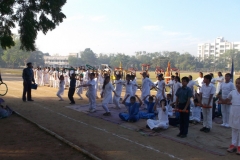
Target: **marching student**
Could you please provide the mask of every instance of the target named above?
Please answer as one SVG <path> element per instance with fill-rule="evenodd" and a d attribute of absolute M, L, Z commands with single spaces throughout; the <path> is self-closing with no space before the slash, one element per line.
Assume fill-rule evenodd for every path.
<path fill-rule="evenodd" d="M 131 80 L 131 75 L 127 74 L 126 77 L 126 81 L 124 85 L 125 85 L 125 90 L 126 88 L 124 100 L 128 95 L 128 99 L 127 97 L 126 101 L 128 104 L 130 101 L 130 97 L 133 96 L 133 91 L 132 90 L 133 86 L 132 88 L 133 84 Z"/>
<path fill-rule="evenodd" d="M 178 89 L 182 87 L 182 85 L 180 81 L 180 78 L 177 76 L 175 76 L 175 81 L 173 83 L 173 89 L 172 87 L 173 95 L 173 102 L 176 102 L 176 97 L 177 99 L 176 94 Z"/>
<path fill-rule="evenodd" d="M 176 136 L 183 138 L 187 137 L 189 124 L 189 120 L 190 104 L 190 99 L 193 95 L 192 96 L 192 91 L 188 86 L 187 88 L 188 81 L 189 83 L 189 78 L 187 77 L 183 77 L 182 80 L 182 87 L 178 88 L 177 92 L 176 93 L 176 105 L 177 109 L 182 110 L 180 113 L 180 128 L 179 126 L 180 131 L 178 135 Z"/>
<path fill-rule="evenodd" d="M 102 90 L 103 88 L 103 90 L 101 94 L 102 99 L 103 98 L 102 102 L 102 106 L 105 111 L 107 112 L 102 115 L 106 116 L 110 116 L 111 114 L 109 110 L 107 105 L 109 104 L 107 103 L 112 103 L 112 91 L 117 98 L 120 95 L 117 95 L 115 91 L 113 86 L 110 81 L 110 76 L 106 76 L 108 77 L 105 77 L 104 82 Z"/>
<path fill-rule="evenodd" d="M 151 87 L 155 86 L 153 82 L 147 77 L 147 73 L 145 72 L 143 72 L 142 75 L 143 76 L 142 83 L 142 92 L 141 97 L 142 101 L 147 95 L 150 95 L 150 87 Z M 146 110 L 146 107 L 145 108 Z"/>
<path fill-rule="evenodd" d="M 194 81 L 199 83 L 198 84 L 197 87 L 198 85 L 197 93 L 199 93 L 200 89 L 204 83 L 203 73 L 201 72 L 199 72 L 199 77 Z"/>
<path fill-rule="evenodd" d="M 189 80 L 189 81 L 187 85 L 192 91 L 193 94 L 194 92 L 194 85 L 196 85 L 195 81 L 192 80 L 192 75 L 190 75 L 188 76 Z"/>
<path fill-rule="evenodd" d="M 41 77 L 42 79 L 41 74 L 41 69 L 38 67 L 36 71 L 36 75 L 37 83 L 40 87 L 41 84 Z"/>
<path fill-rule="evenodd" d="M 137 77 L 135 75 L 131 75 L 131 79 L 133 84 L 132 87 L 132 91 L 134 96 L 135 95 L 138 88 L 137 82 L 135 77 Z"/>
<path fill-rule="evenodd" d="M 221 83 L 220 89 L 221 95 L 221 99 L 225 100 L 230 92 L 234 90 L 235 88 L 233 84 L 230 80 L 231 80 L 231 75 L 232 74 L 229 73 L 225 74 L 225 82 Z M 223 124 L 221 124 L 221 126 L 226 127 L 230 127 L 228 123 L 229 123 L 229 118 L 230 110 L 231 106 L 226 104 L 221 104 L 221 108 L 222 116 Z"/>
<path fill-rule="evenodd" d="M 226 150 L 229 152 L 236 152 L 239 156 L 240 154 L 240 97 L 240 78 L 237 78 L 235 82 L 236 84 L 236 90 L 233 90 L 228 94 L 227 99 L 224 100 L 220 99 L 221 102 L 228 105 L 231 105 L 230 112 L 229 120 L 229 124 L 232 129 L 232 141 L 230 147 Z"/>
<path fill-rule="evenodd" d="M 163 76 L 163 74 L 159 74 L 157 77 L 158 79 L 159 80 L 154 83 L 157 87 L 158 91 L 157 89 L 157 93 L 156 97 L 158 97 L 161 101 L 161 99 L 165 99 L 166 98 L 165 95 L 165 82 Z"/>
<path fill-rule="evenodd" d="M 90 79 L 87 83 L 87 84 L 80 85 L 76 88 L 83 87 L 88 87 L 88 94 L 89 104 L 90 102 L 89 107 L 90 105 L 89 109 L 89 113 L 90 111 L 91 113 L 97 111 L 95 110 L 96 108 L 96 92 L 95 85 L 96 81 L 94 80 L 95 76 L 95 74 L 94 73 L 90 73 Z"/>
<path fill-rule="evenodd" d="M 71 104 L 75 104 L 75 102 L 73 96 L 75 91 L 76 83 L 75 73 L 72 73 L 71 76 L 69 71 L 70 83 L 68 94 L 68 97 L 71 102 L 69 103 Z"/>
<path fill-rule="evenodd" d="M 139 118 L 142 119 L 153 119 L 155 117 L 154 108 L 155 103 L 154 100 L 153 96 L 147 95 L 149 96 L 146 96 L 143 100 L 144 104 L 145 103 L 147 107 L 147 112 L 139 112 Z M 146 98 L 149 97 L 147 102 Z"/>
<path fill-rule="evenodd" d="M 211 75 L 205 75 L 204 78 L 204 83 L 201 88 L 199 94 L 200 92 L 200 106 L 202 106 L 203 120 L 203 128 L 199 130 L 202 131 L 206 133 L 210 132 L 210 130 L 212 127 L 212 112 L 213 96 L 215 93 L 216 88 L 212 85 L 210 85 L 211 79 L 212 78 Z"/>
<path fill-rule="evenodd" d="M 80 88 L 77 88 L 76 92 L 79 97 L 79 100 L 83 100 L 83 97 L 80 95 L 83 94 L 83 87 L 78 87 Z M 83 85 L 83 74 L 80 74 L 79 79 L 79 85 Z"/>
<path fill-rule="evenodd" d="M 64 87 L 65 83 L 64 81 L 64 77 L 62 74 L 59 78 L 58 76 L 59 80 L 59 84 L 60 82 L 59 87 L 59 89 L 56 95 L 61 99 L 58 101 L 64 101 L 62 97 L 60 96 L 63 95 L 64 91 Z"/>
<path fill-rule="evenodd" d="M 169 121 L 168 116 L 172 116 L 173 114 L 171 107 L 170 107 L 166 104 L 166 100 L 165 99 L 159 100 L 161 99 L 157 98 L 154 106 L 154 110 L 158 112 L 158 120 L 154 120 L 150 119 L 147 120 L 147 124 L 146 127 L 155 131 L 159 131 L 161 129 L 167 129 L 169 126 Z M 159 108 L 156 107 L 159 105 Z"/>
<path fill-rule="evenodd" d="M 119 117 L 124 121 L 133 122 L 135 122 L 139 120 L 139 108 L 142 104 L 142 101 L 141 100 L 137 95 L 130 97 L 130 103 L 126 101 L 130 95 L 127 95 L 123 101 L 122 100 L 122 104 L 126 104 L 125 105 L 128 109 L 128 113 L 119 113 Z M 139 103 L 136 102 L 136 98 L 138 99 Z"/>
<path fill-rule="evenodd" d="M 217 95 L 219 93 L 221 84 L 224 82 L 224 78 L 221 72 L 218 72 L 218 77 L 215 78 L 216 82 L 217 82 L 216 93 Z"/>
<path fill-rule="evenodd" d="M 49 87 L 53 87 L 53 68 L 51 68 L 49 72 Z"/>
<path fill-rule="evenodd" d="M 121 76 L 119 73 L 116 77 L 115 84 L 115 91 L 118 96 L 113 95 L 115 96 L 113 98 L 113 102 L 116 106 L 116 107 L 120 109 L 121 108 L 119 103 L 122 91 L 122 85 L 125 83 L 121 80 Z"/>

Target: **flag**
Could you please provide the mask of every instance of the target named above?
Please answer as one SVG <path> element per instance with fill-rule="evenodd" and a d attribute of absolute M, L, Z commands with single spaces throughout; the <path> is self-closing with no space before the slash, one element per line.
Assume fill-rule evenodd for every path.
<path fill-rule="evenodd" d="M 232 77 L 231 81 L 233 82 L 234 78 L 234 62 L 232 57 L 232 61 L 231 72 Z"/>

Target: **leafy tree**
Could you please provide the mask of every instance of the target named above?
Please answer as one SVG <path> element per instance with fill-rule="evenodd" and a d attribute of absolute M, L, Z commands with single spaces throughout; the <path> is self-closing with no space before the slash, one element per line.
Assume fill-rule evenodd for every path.
<path fill-rule="evenodd" d="M 83 65 L 83 63 L 82 59 L 71 56 L 69 56 L 68 61 L 69 61 L 69 65 L 71 66 L 78 67 Z"/>
<path fill-rule="evenodd" d="M 32 62 L 33 65 L 36 66 L 44 66 L 45 62 L 43 56 L 44 54 L 40 51 L 34 51 L 33 53 L 32 51 L 28 59 L 27 60 L 27 61 Z"/>
<path fill-rule="evenodd" d="M 86 64 L 93 65 L 97 64 L 97 60 L 96 55 L 90 48 L 86 48 L 82 53 L 81 51 L 81 58 L 85 65 Z"/>
<path fill-rule="evenodd" d="M 1 0 L 0 3 L 0 42 L 3 49 L 9 48 L 15 45 L 11 30 L 13 28 L 15 28 L 15 23 L 19 24 L 20 29 L 19 30 L 21 45 L 21 49 L 24 49 L 28 51 L 32 51 L 36 50 L 35 43 L 38 31 L 42 31 L 45 35 L 49 30 L 55 29 L 57 25 L 62 22 L 66 16 L 62 12 L 62 8 L 66 1 L 67 0 Z"/>

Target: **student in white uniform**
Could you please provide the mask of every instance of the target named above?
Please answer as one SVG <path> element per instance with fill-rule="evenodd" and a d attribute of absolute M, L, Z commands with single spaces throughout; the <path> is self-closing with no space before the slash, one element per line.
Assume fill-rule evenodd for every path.
<path fill-rule="evenodd" d="M 201 120 L 201 106 L 200 108 L 198 99 L 194 99 L 192 103 L 192 100 L 190 104 L 191 108 L 191 112 L 190 121 L 195 124 L 200 122 Z"/>
<path fill-rule="evenodd" d="M 203 75 L 203 73 L 201 72 L 199 72 L 199 77 L 194 81 L 197 82 L 198 82 L 198 86 L 197 93 L 199 93 L 200 89 L 204 83 L 203 80 L 204 80 Z"/>
<path fill-rule="evenodd" d="M 64 81 L 64 77 L 62 74 L 59 78 L 58 76 L 59 80 L 59 84 L 60 82 L 59 87 L 57 94 L 57 96 L 61 99 L 58 101 L 64 101 L 62 97 L 60 96 L 63 95 L 64 91 L 64 87 L 65 83 Z"/>
<path fill-rule="evenodd" d="M 102 102 L 102 106 L 105 111 L 106 112 L 102 115 L 106 116 L 110 116 L 111 114 L 107 105 L 110 103 L 112 103 L 112 92 L 114 92 L 114 94 L 117 98 L 118 96 L 115 91 L 113 86 L 110 81 L 110 76 L 108 76 L 106 77 L 105 78 L 103 86 L 103 90 L 101 94 L 102 99 L 103 98 Z"/>
<path fill-rule="evenodd" d="M 132 87 L 133 95 L 136 95 L 136 92 L 138 88 L 137 82 L 135 76 L 136 75 L 131 75 L 131 79 L 133 84 Z"/>
<path fill-rule="evenodd" d="M 40 87 L 41 83 L 41 81 L 42 75 L 41 77 L 42 72 L 41 74 L 41 69 L 39 67 L 36 72 L 37 78 L 37 83 Z"/>
<path fill-rule="evenodd" d="M 172 88 L 173 92 L 173 96 L 172 94 L 173 98 L 173 102 L 176 102 L 176 97 L 177 99 L 176 94 L 178 89 L 182 87 L 182 83 L 180 82 L 180 78 L 177 76 L 175 76 L 175 80 L 173 84 L 173 90 Z"/>
<path fill-rule="evenodd" d="M 99 98 L 97 94 L 98 86 L 98 75 L 96 74 L 94 79 L 96 83 L 95 82 L 96 95 L 97 100 Z"/>
<path fill-rule="evenodd" d="M 211 79 L 212 77 L 209 75 L 205 75 L 204 78 L 204 83 L 206 84 L 203 84 L 200 90 L 200 103 L 203 108 L 202 107 L 203 119 L 203 128 L 199 130 L 202 131 L 206 133 L 210 132 L 210 130 L 212 127 L 212 112 L 213 96 L 215 93 L 216 88 L 212 85 L 210 85 Z"/>
<path fill-rule="evenodd" d="M 124 83 L 121 79 L 121 75 L 117 75 L 116 77 L 115 84 L 115 91 L 117 95 L 118 95 L 120 96 L 115 96 L 114 94 L 113 101 L 113 102 L 116 106 L 116 107 L 120 109 L 121 108 L 119 103 L 122 91 L 122 86 Z"/>
<path fill-rule="evenodd" d="M 226 74 L 225 75 L 225 82 L 221 83 L 220 90 L 221 94 L 221 98 L 224 100 L 225 100 L 230 92 L 235 89 L 235 88 L 233 84 L 230 80 L 231 80 L 231 75 L 232 74 L 228 73 Z M 230 107 L 232 106 L 225 104 L 221 104 L 221 108 L 222 116 L 223 124 L 221 124 L 221 126 L 226 127 L 230 127 L 228 123 L 229 121 Z"/>
<path fill-rule="evenodd" d="M 222 100 L 221 99 L 222 103 L 227 103 L 225 104 L 231 105 L 230 112 L 229 120 L 229 124 L 232 129 L 232 141 L 230 147 L 226 150 L 229 152 L 236 152 L 239 156 L 240 154 L 240 97 L 240 78 L 237 78 L 235 82 L 236 84 L 236 90 L 231 91 L 227 97 L 227 99 L 226 100 Z"/>
<path fill-rule="evenodd" d="M 49 87 L 53 87 L 53 68 L 51 68 L 49 72 Z"/>
<path fill-rule="evenodd" d="M 209 73 L 209 76 L 210 74 L 212 78 L 210 84 L 211 85 L 215 86 L 216 82 L 216 77 L 215 79 L 213 73 Z"/>
<path fill-rule="evenodd" d="M 90 105 L 89 111 L 91 112 L 95 112 L 96 110 L 96 94 L 95 83 L 96 83 L 94 79 L 95 78 L 95 74 L 94 73 L 90 73 L 90 79 L 87 83 L 87 84 L 80 85 L 76 88 L 83 87 L 88 87 L 88 92 L 89 104 L 90 102 L 89 107 Z"/>
<path fill-rule="evenodd" d="M 154 82 L 154 83 L 156 86 L 158 88 L 156 97 L 161 100 L 161 99 L 165 99 L 166 98 L 165 93 L 165 82 L 163 76 L 163 74 L 159 74 L 158 77 L 158 81 Z"/>
<path fill-rule="evenodd" d="M 155 103 L 154 110 L 158 112 L 158 120 L 154 120 L 150 119 L 147 120 L 147 125 L 146 127 L 151 129 L 155 131 L 159 131 L 161 129 L 167 129 L 169 126 L 169 121 L 168 116 L 172 116 L 173 114 L 171 107 L 170 107 L 166 105 L 166 100 L 164 99 L 163 98 L 160 102 L 159 99 L 155 99 L 157 100 L 155 101 L 159 103 Z M 159 106 L 158 108 L 156 107 Z"/>
<path fill-rule="evenodd" d="M 126 77 L 126 82 L 124 83 L 126 91 L 125 90 L 125 95 L 124 100 L 128 95 L 128 98 L 126 100 L 127 103 L 130 103 L 130 97 L 135 96 L 133 95 L 132 86 L 133 84 L 131 80 L 131 75 L 127 74 Z"/>
<path fill-rule="evenodd" d="M 218 77 L 216 77 L 217 86 L 216 89 L 216 94 L 218 94 L 219 93 L 221 84 L 224 82 L 224 78 L 221 72 L 218 72 Z"/>
<path fill-rule="evenodd" d="M 147 77 L 147 73 L 145 72 L 143 72 L 142 75 L 143 76 L 142 83 L 142 90 L 141 99 L 143 100 L 146 96 L 150 95 L 150 91 L 151 87 L 155 86 L 153 82 Z M 144 108 L 146 108 L 145 106 Z"/>
<path fill-rule="evenodd" d="M 79 87 L 76 91 L 77 95 L 79 96 L 79 100 L 83 100 L 83 97 L 80 95 L 83 94 L 83 87 Z M 83 74 L 80 74 L 79 79 L 79 85 L 83 85 Z"/>
<path fill-rule="evenodd" d="M 41 77 L 42 75 L 41 82 L 41 86 L 45 86 L 46 80 L 46 69 L 44 68 L 43 68 L 42 73 Z"/>

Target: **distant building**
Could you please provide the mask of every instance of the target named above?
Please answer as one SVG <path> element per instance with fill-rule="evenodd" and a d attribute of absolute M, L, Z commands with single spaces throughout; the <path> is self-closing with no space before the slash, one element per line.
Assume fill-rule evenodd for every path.
<path fill-rule="evenodd" d="M 216 58 L 220 57 L 220 55 L 231 49 L 235 49 L 240 50 L 240 42 L 229 42 L 225 40 L 224 41 L 224 37 L 217 37 L 213 43 L 204 43 L 198 44 L 198 57 L 202 60 L 206 59 L 204 58 L 210 58 L 208 57 L 212 56 Z"/>
<path fill-rule="evenodd" d="M 59 68 L 64 67 L 69 67 L 69 63 L 68 58 L 70 56 L 62 56 L 55 54 L 57 55 L 49 56 L 43 56 L 45 62 L 45 66 L 52 67 L 61 67 Z"/>

